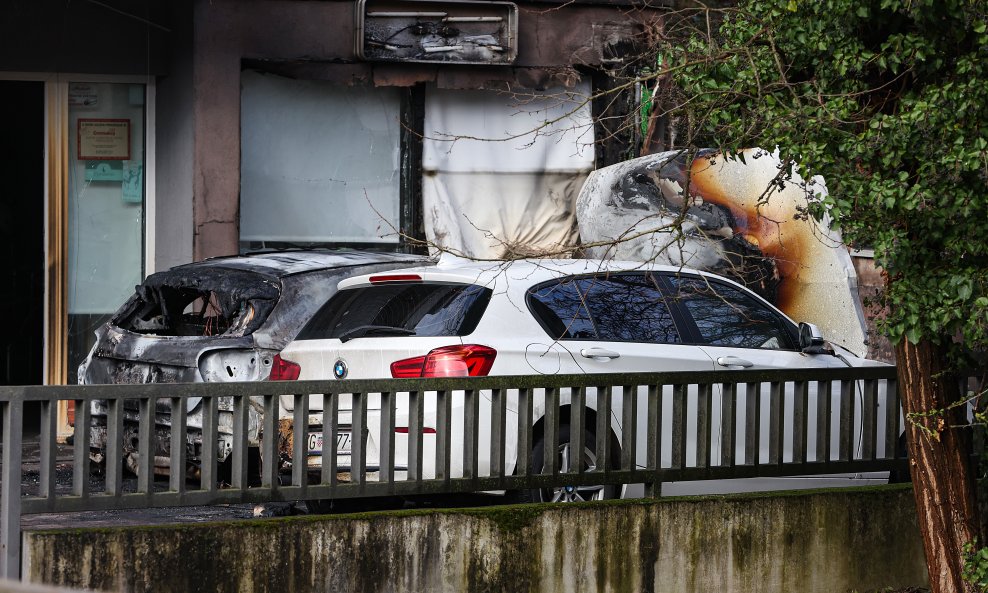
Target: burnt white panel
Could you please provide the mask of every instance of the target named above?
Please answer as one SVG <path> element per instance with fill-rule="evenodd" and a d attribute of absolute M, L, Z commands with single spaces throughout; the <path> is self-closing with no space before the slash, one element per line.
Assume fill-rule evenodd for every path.
<path fill-rule="evenodd" d="M 588 81 L 580 81 L 573 90 L 560 88 L 514 94 L 489 91 L 464 91 L 427 87 L 423 147 L 423 207 L 426 236 L 435 243 L 476 257 L 502 257 L 520 253 L 536 254 L 576 244 L 575 198 L 594 161 L 594 129 L 589 104 L 591 89 Z"/>
<path fill-rule="evenodd" d="M 356 15 L 356 54 L 364 60 L 378 61 L 504 65 L 513 63 L 517 55 L 517 7 L 511 2 L 435 2 L 412 0 L 358 0 Z"/>
<path fill-rule="evenodd" d="M 745 284 L 795 320 L 814 323 L 822 329 L 825 337 L 862 357 L 866 352 L 864 319 L 858 295 L 856 273 L 839 231 L 805 214 L 810 203 L 828 192 L 823 178 L 802 179 L 797 172 L 779 178 L 783 166 L 775 153 L 759 149 L 744 150 L 744 160 L 728 157 L 714 150 L 704 151 L 688 165 L 684 150 L 649 155 L 599 169 L 589 175 L 577 200 L 576 213 L 582 242 L 601 245 L 584 249 L 589 257 L 661 263 L 715 272 Z"/>

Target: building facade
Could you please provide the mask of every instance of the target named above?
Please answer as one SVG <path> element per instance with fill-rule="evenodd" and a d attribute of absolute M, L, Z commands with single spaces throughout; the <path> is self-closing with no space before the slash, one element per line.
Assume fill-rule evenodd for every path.
<path fill-rule="evenodd" d="M 575 231 L 572 200 L 590 169 L 635 156 L 637 89 L 625 79 L 637 49 L 660 25 L 664 7 L 616 0 L 513 2 L 434 2 L 407 0 L 92 0 L 66 3 L 53 0 L 12 0 L 0 25 L 0 86 L 10 119 L 0 146 L 13 178 L 0 201 L 0 249 L 7 256 L 0 296 L 16 325 L 0 338 L 1 384 L 68 384 L 92 343 L 94 332 L 149 272 L 207 257 L 288 245 L 350 246 L 386 250 L 423 250 L 431 242 L 476 255 L 528 253 L 571 241 Z"/>

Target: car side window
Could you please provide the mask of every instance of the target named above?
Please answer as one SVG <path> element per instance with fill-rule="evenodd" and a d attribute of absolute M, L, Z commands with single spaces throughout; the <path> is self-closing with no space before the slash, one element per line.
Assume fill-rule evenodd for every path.
<path fill-rule="evenodd" d="M 694 320 L 703 343 L 716 346 L 727 346 L 745 348 L 792 349 L 793 345 L 780 317 L 777 313 L 743 291 L 729 285 L 703 278 L 669 276 L 673 289 L 672 298 L 685 307 Z"/>
<path fill-rule="evenodd" d="M 599 339 L 611 341 L 625 341 L 668 344 L 681 342 L 672 317 L 662 294 L 649 277 L 644 274 L 624 274 L 595 278 L 585 278 L 580 281 L 590 313 L 597 326 Z"/>
<path fill-rule="evenodd" d="M 568 278 L 538 287 L 530 293 L 529 300 L 532 311 L 549 333 L 556 339 L 586 339 L 654 343 L 682 343 L 662 294 L 646 274 L 620 274 L 599 277 Z"/>
<path fill-rule="evenodd" d="M 592 339 L 597 337 L 596 330 L 586 308 L 584 296 L 575 279 L 569 278 L 536 287 L 529 292 L 528 301 L 533 314 L 553 339 Z"/>

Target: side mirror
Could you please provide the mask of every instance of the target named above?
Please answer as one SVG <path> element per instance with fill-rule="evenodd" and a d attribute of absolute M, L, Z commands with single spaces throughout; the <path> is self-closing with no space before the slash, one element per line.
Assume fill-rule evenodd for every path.
<path fill-rule="evenodd" d="M 799 346 L 802 351 L 808 353 L 821 353 L 827 350 L 825 346 L 826 342 L 819 328 L 813 324 L 802 322 L 799 325 Z"/>

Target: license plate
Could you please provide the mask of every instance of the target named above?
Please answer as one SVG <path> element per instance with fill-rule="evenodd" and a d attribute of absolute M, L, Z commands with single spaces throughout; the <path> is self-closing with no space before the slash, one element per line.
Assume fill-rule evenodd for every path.
<path fill-rule="evenodd" d="M 321 453 L 323 448 L 324 438 L 322 432 L 314 432 L 308 434 L 308 453 Z M 350 453 L 351 449 L 351 432 L 341 431 L 337 433 L 336 442 L 336 449 L 338 453 Z"/>

